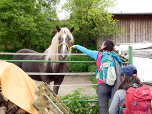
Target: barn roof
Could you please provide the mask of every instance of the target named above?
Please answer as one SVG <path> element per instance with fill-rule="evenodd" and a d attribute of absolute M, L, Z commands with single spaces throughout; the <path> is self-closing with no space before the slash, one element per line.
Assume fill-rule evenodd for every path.
<path fill-rule="evenodd" d="M 134 12 L 136 13 L 132 12 L 133 13 L 128 12 L 130 13 L 110 13 L 113 15 L 152 15 L 152 12 L 138 12 L 140 13 Z"/>

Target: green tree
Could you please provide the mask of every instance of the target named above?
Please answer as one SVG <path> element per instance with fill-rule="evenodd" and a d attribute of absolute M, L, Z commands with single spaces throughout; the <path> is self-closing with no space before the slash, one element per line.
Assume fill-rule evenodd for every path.
<path fill-rule="evenodd" d="M 52 36 L 51 33 L 55 28 L 55 23 L 57 21 L 53 21 L 58 18 L 57 17 L 56 13 L 54 12 L 56 9 L 56 7 L 52 7 L 51 3 L 49 1 L 51 0 L 38 0 L 36 3 L 36 0 L 1 0 L 0 3 L 0 40 L 1 44 L 11 44 L 18 48 L 28 48 L 32 45 L 36 45 L 42 42 L 46 41 L 50 41 L 52 40 Z M 52 0 L 53 5 L 54 4 L 58 3 L 59 0 Z"/>
<path fill-rule="evenodd" d="M 116 26 L 117 20 L 115 20 L 113 19 L 111 14 L 110 13 L 109 14 L 107 9 L 110 7 L 111 7 L 115 6 L 116 0 L 111 1 L 107 0 L 67 0 L 67 1 L 62 8 L 70 13 L 70 25 L 75 27 L 75 31 L 76 31 L 81 35 L 81 39 L 83 39 L 83 46 L 88 47 L 90 46 L 87 44 L 91 44 L 91 42 L 95 40 L 96 46 L 97 49 L 97 43 L 96 39 L 101 36 L 106 37 L 104 36 L 115 35 L 119 35 L 119 30 Z"/>

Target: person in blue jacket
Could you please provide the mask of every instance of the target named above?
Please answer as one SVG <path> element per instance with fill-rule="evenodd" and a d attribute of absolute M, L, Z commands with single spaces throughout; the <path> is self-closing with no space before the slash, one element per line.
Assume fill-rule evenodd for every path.
<path fill-rule="evenodd" d="M 106 84 L 102 81 L 98 79 L 97 82 L 97 84 L 98 98 L 99 104 L 100 114 L 108 114 L 108 103 L 109 99 L 111 96 L 112 86 Z M 96 62 L 97 58 L 99 51 L 102 52 L 106 52 L 110 53 L 121 66 L 122 66 L 122 61 L 120 61 L 120 60 L 115 52 L 114 42 L 111 40 L 105 40 L 102 45 L 100 50 L 98 51 L 93 51 L 79 45 L 73 45 L 72 48 L 76 48 L 82 52 L 88 55 L 94 59 Z M 116 69 L 116 66 L 115 67 Z"/>

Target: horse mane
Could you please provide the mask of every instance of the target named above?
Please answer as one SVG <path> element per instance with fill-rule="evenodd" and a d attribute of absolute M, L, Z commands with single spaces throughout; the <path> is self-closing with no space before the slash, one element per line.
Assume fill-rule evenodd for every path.
<path fill-rule="evenodd" d="M 43 53 L 46 54 L 45 60 L 50 60 L 59 61 L 59 55 L 54 55 L 56 54 L 58 54 L 58 43 L 59 43 L 58 39 L 61 34 L 66 33 L 71 39 L 71 43 L 75 42 L 74 41 L 73 35 L 72 34 L 69 30 L 68 28 L 65 27 L 61 28 L 60 32 L 56 32 L 58 33 L 53 37 L 51 44 L 48 49 Z M 59 63 L 53 63 L 52 61 L 51 66 L 54 73 L 55 71 L 55 69 Z M 71 52 L 72 51 L 68 52 L 71 53 Z M 53 55 L 51 55 L 52 53 Z"/>

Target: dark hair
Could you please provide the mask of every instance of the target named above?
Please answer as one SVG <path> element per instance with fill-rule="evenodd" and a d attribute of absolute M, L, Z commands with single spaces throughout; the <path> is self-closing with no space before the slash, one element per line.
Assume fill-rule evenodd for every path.
<path fill-rule="evenodd" d="M 114 51 L 115 53 L 115 49 L 114 46 L 115 46 L 113 41 L 111 40 L 106 39 L 104 42 L 104 46 L 105 45 L 107 46 L 103 49 L 98 50 L 102 52 L 104 51 L 102 50 Z"/>
<path fill-rule="evenodd" d="M 137 83 L 140 87 L 143 86 L 143 84 L 137 76 L 125 76 L 125 78 L 121 83 L 118 88 L 118 89 L 122 89 L 126 90 L 132 85 L 130 84 Z M 123 76 L 125 75 L 120 75 Z"/>

